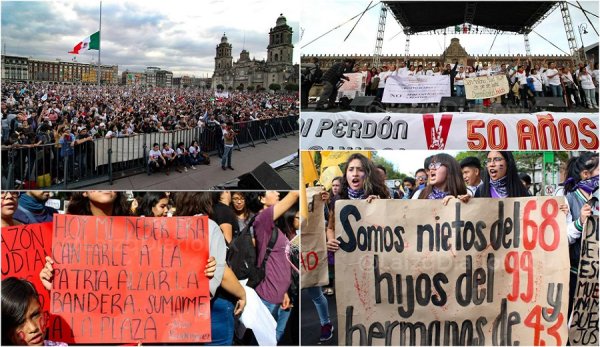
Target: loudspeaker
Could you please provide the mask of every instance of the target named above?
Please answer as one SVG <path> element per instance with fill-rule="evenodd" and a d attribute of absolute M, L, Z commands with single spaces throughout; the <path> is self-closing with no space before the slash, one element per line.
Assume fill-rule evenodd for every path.
<path fill-rule="evenodd" d="M 562 97 L 534 97 L 535 104 L 534 102 L 534 108 L 539 111 L 540 109 L 549 110 L 556 110 L 566 112 L 567 110 L 567 105 Z"/>
<path fill-rule="evenodd" d="M 448 111 L 460 111 L 460 109 L 464 110 L 468 110 L 468 105 L 466 99 L 466 97 L 462 96 L 456 96 L 452 97 L 442 97 L 439 104 L 439 112 Z"/>
<path fill-rule="evenodd" d="M 270 165 L 263 161 L 260 165 L 250 172 L 239 176 L 238 189 L 257 190 L 293 190 Z"/>
<path fill-rule="evenodd" d="M 383 105 L 378 101 L 377 101 L 375 96 L 358 96 L 352 100 L 349 106 L 356 112 L 369 113 L 384 112 Z"/>

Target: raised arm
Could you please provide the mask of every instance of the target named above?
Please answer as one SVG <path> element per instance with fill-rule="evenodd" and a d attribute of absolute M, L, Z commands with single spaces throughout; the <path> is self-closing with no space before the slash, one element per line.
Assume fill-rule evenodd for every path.
<path fill-rule="evenodd" d="M 282 215 L 295 204 L 298 200 L 299 195 L 297 191 L 290 191 L 283 199 L 275 204 L 273 212 L 273 221 L 277 220 Z"/>

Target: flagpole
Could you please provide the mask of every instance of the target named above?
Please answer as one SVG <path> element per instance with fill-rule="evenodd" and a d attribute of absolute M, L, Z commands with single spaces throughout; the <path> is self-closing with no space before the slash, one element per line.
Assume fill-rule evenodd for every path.
<path fill-rule="evenodd" d="M 101 26 L 102 6 L 102 1 L 100 1 L 100 9 L 99 28 L 99 37 L 98 58 L 98 70 L 97 83 L 99 87 L 101 83 L 101 45 L 102 37 Z"/>

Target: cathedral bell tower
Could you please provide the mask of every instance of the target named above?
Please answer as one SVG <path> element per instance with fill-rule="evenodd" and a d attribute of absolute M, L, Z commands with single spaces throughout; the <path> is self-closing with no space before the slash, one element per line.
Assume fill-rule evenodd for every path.
<path fill-rule="evenodd" d="M 215 69 L 215 73 L 226 71 L 232 67 L 232 59 L 233 61 L 232 52 L 232 45 L 228 42 L 227 35 L 223 34 L 220 44 L 216 46 Z"/>
<path fill-rule="evenodd" d="M 293 52 L 292 35 L 293 31 L 291 27 L 287 25 L 287 20 L 281 13 L 276 22 L 276 26 L 270 29 L 269 36 L 269 44 L 267 47 L 268 52 L 267 63 L 275 64 L 282 63 L 291 64 L 293 59 Z"/>

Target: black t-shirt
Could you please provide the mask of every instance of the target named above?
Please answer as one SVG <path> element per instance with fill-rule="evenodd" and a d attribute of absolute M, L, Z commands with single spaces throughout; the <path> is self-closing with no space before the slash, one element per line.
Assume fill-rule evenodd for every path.
<path fill-rule="evenodd" d="M 213 206 L 214 211 L 213 218 L 216 223 L 220 225 L 223 224 L 231 224 L 233 232 L 232 231 L 233 238 L 236 238 L 240 232 L 238 222 L 234 212 L 233 212 L 232 208 L 220 202 L 219 202 Z"/>

